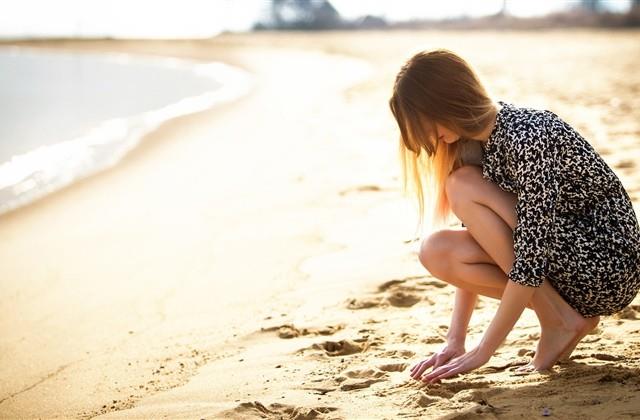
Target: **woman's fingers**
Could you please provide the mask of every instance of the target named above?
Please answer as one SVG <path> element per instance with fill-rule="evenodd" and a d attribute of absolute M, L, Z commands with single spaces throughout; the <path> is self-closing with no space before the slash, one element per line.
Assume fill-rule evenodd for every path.
<path fill-rule="evenodd" d="M 422 377 L 422 381 L 432 383 L 441 379 L 457 375 L 457 374 L 466 372 L 481 366 L 484 362 L 479 361 L 476 354 L 473 351 L 453 359 L 447 364 L 437 369 Z"/>
<path fill-rule="evenodd" d="M 466 372 L 468 370 L 464 365 L 460 364 L 461 365 L 453 366 L 449 369 L 441 372 L 441 373 L 436 374 L 433 376 L 429 375 L 430 377 L 429 382 L 435 382 L 440 380 L 441 379 L 448 378 L 457 375 L 457 374 Z"/>
<path fill-rule="evenodd" d="M 430 382 L 428 383 L 435 382 L 439 378 L 440 378 L 447 373 L 461 366 L 458 361 L 457 363 L 452 363 L 444 365 L 428 374 L 425 375 L 420 379 L 424 382 Z"/>
<path fill-rule="evenodd" d="M 432 365 L 434 360 L 435 356 L 433 357 L 420 363 L 415 371 L 412 371 L 411 376 L 415 379 L 419 379 L 423 372 Z"/>
<path fill-rule="evenodd" d="M 434 369 L 429 373 L 422 376 L 421 379 L 426 382 L 431 380 L 434 377 L 438 375 L 443 372 L 445 372 L 449 369 L 453 368 L 455 364 L 451 363 L 448 363 L 450 364 L 445 364 L 436 369 Z"/>
<path fill-rule="evenodd" d="M 424 362 L 425 361 L 421 361 L 412 367 L 410 374 L 413 376 L 415 372 L 417 372 L 420 367 L 421 367 Z"/>
<path fill-rule="evenodd" d="M 457 357 L 452 358 L 445 364 L 436 369 L 434 368 L 429 374 L 425 375 L 422 379 L 424 380 L 428 380 L 439 375 L 440 373 L 445 372 L 454 368 L 464 363 L 464 361 L 473 356 L 468 353 Z"/>
<path fill-rule="evenodd" d="M 453 356 L 454 355 L 444 354 L 443 355 L 439 355 L 441 356 L 437 358 L 435 364 L 434 362 L 433 368 L 434 370 L 447 363 Z"/>
<path fill-rule="evenodd" d="M 413 366 L 411 370 L 411 374 L 412 374 L 425 362 L 424 360 L 417 363 L 417 364 Z"/>
<path fill-rule="evenodd" d="M 433 366 L 434 370 L 445 364 L 451 360 L 454 355 L 446 353 L 442 353 L 433 356 L 429 359 L 421 362 L 413 367 L 410 374 L 414 379 L 420 379 L 421 376 L 428 368 Z"/>
<path fill-rule="evenodd" d="M 451 362 L 468 355 L 468 354 L 463 351 L 455 350 L 449 350 L 445 348 L 444 350 L 434 355 L 428 359 L 420 362 L 413 366 L 410 372 L 411 377 L 417 380 L 421 379 L 422 375 L 428 368 L 433 367 L 432 372 L 428 375 L 432 375 L 436 370 L 442 368 L 447 364 L 451 364 Z"/>
<path fill-rule="evenodd" d="M 432 360 L 435 356 L 433 356 L 429 359 L 425 360 L 419 362 L 415 365 L 412 367 L 411 372 L 412 374 L 420 368 L 423 364 L 428 362 Z"/>

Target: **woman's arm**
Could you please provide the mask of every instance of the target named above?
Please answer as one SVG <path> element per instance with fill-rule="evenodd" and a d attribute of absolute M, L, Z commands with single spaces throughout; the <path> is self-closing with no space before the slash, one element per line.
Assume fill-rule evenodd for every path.
<path fill-rule="evenodd" d="M 560 182 L 562 143 L 563 136 L 556 133 L 550 128 L 552 121 L 552 114 L 546 111 L 536 114 L 530 121 L 524 120 L 514 127 L 510 137 L 512 141 L 509 145 L 507 159 L 509 170 L 513 172 L 518 187 L 516 211 L 518 222 L 513 232 L 515 261 L 507 275 L 509 279 L 522 285 L 536 287 L 541 285 L 548 272 L 548 252 L 551 242 Z"/>
<path fill-rule="evenodd" d="M 464 354 L 466 350 L 465 343 L 468 325 L 477 300 L 478 295 L 460 288 L 456 288 L 453 313 L 452 314 L 451 322 L 447 336 L 447 345 L 437 353 L 413 366 L 409 374 L 415 379 L 420 379 L 425 370 L 433 366 L 434 370 L 453 359 Z"/>
<path fill-rule="evenodd" d="M 461 288 L 456 288 L 454 306 L 450 326 L 447 335 L 447 341 L 449 345 L 459 345 L 463 347 L 466 339 L 467 331 L 470 320 L 477 301 L 477 294 L 468 291 Z"/>
<path fill-rule="evenodd" d="M 505 339 L 521 315 L 537 287 L 524 286 L 509 280 L 505 289 L 498 309 L 495 316 L 491 322 L 480 343 L 475 349 L 457 358 L 426 375 L 422 379 L 426 382 L 432 383 L 439 380 L 475 369 L 485 364 L 499 347 Z"/>
<path fill-rule="evenodd" d="M 521 315 L 537 288 L 538 287 L 525 286 L 509 280 L 502 296 L 501 302 L 495 315 L 478 346 L 479 351 L 488 361 L 503 342 Z"/>

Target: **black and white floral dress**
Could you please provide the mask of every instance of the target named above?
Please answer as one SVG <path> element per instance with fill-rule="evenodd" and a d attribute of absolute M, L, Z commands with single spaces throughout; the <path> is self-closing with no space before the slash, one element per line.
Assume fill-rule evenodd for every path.
<path fill-rule="evenodd" d="M 507 274 L 508 278 L 520 284 L 537 287 L 548 279 L 562 297 L 584 317 L 612 314 L 622 309 L 632 301 L 640 289 L 640 227 L 629 196 L 617 176 L 590 144 L 572 127 L 551 111 L 516 106 L 499 100 L 500 107 L 493 130 L 487 141 L 481 144 L 483 151 L 481 162 L 483 177 L 497 184 L 501 189 L 517 194 L 517 224 L 513 234 L 515 258 L 514 265 Z"/>

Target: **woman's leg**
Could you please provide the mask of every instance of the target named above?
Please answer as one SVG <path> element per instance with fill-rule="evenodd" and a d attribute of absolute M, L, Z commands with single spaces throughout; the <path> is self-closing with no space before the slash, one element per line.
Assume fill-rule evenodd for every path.
<path fill-rule="evenodd" d="M 481 295 L 500 298 L 508 280 L 507 275 L 515 260 L 512 234 L 516 224 L 515 206 L 517 202 L 515 194 L 507 192 L 482 177 L 481 168 L 474 166 L 465 166 L 451 174 L 448 181 L 447 192 L 453 211 L 466 224 L 467 230 L 444 230 L 433 234 L 423 243 L 420 259 L 424 266 L 435 276 L 454 285 Z M 533 363 L 538 370 L 550 367 L 561 357 L 568 357 L 582 337 L 597 325 L 598 318 L 585 319 L 565 302 L 549 282 L 545 281 L 535 292 L 529 306 L 535 311 L 541 325 L 541 336 Z"/>

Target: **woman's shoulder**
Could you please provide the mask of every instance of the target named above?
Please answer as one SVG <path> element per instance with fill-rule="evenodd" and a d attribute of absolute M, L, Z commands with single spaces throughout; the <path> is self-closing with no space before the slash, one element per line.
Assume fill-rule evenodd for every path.
<path fill-rule="evenodd" d="M 568 122 L 553 111 L 548 109 L 540 109 L 535 107 L 511 105 L 504 117 L 506 143 L 505 154 L 516 156 L 510 160 L 515 162 L 527 155 L 553 149 L 559 151 L 560 155 L 570 159 L 574 162 L 581 161 L 587 166 L 605 166 L 606 164 L 594 147 L 589 143 L 581 133 Z"/>
<path fill-rule="evenodd" d="M 497 102 L 501 106 L 498 112 L 494 128 L 487 142 L 484 143 L 484 153 L 490 155 L 503 155 L 508 156 L 517 155 L 508 160 L 514 161 L 533 148 L 538 149 L 544 148 L 548 143 L 558 119 L 557 115 L 549 110 L 502 100 Z"/>
<path fill-rule="evenodd" d="M 529 106 L 504 102 L 503 108 L 501 109 L 502 115 L 501 123 L 504 135 L 509 143 L 524 144 L 543 140 L 546 136 L 550 127 L 557 116 L 552 112 L 546 109 L 541 109 Z"/>
<path fill-rule="evenodd" d="M 555 144 L 562 145 L 587 145 L 588 143 L 579 131 L 568 122 L 553 111 L 548 109 L 540 109 L 524 106 L 514 108 L 512 123 L 512 130 L 515 134 L 519 133 L 521 138 L 537 138 L 543 140 L 553 138 Z M 523 133 L 528 133 L 528 136 L 522 136 Z"/>
<path fill-rule="evenodd" d="M 505 115 L 505 124 L 513 131 L 527 131 L 542 128 L 549 122 L 559 117 L 554 113 L 547 109 L 536 108 L 531 106 L 521 105 L 510 103 L 504 103 Z"/>

